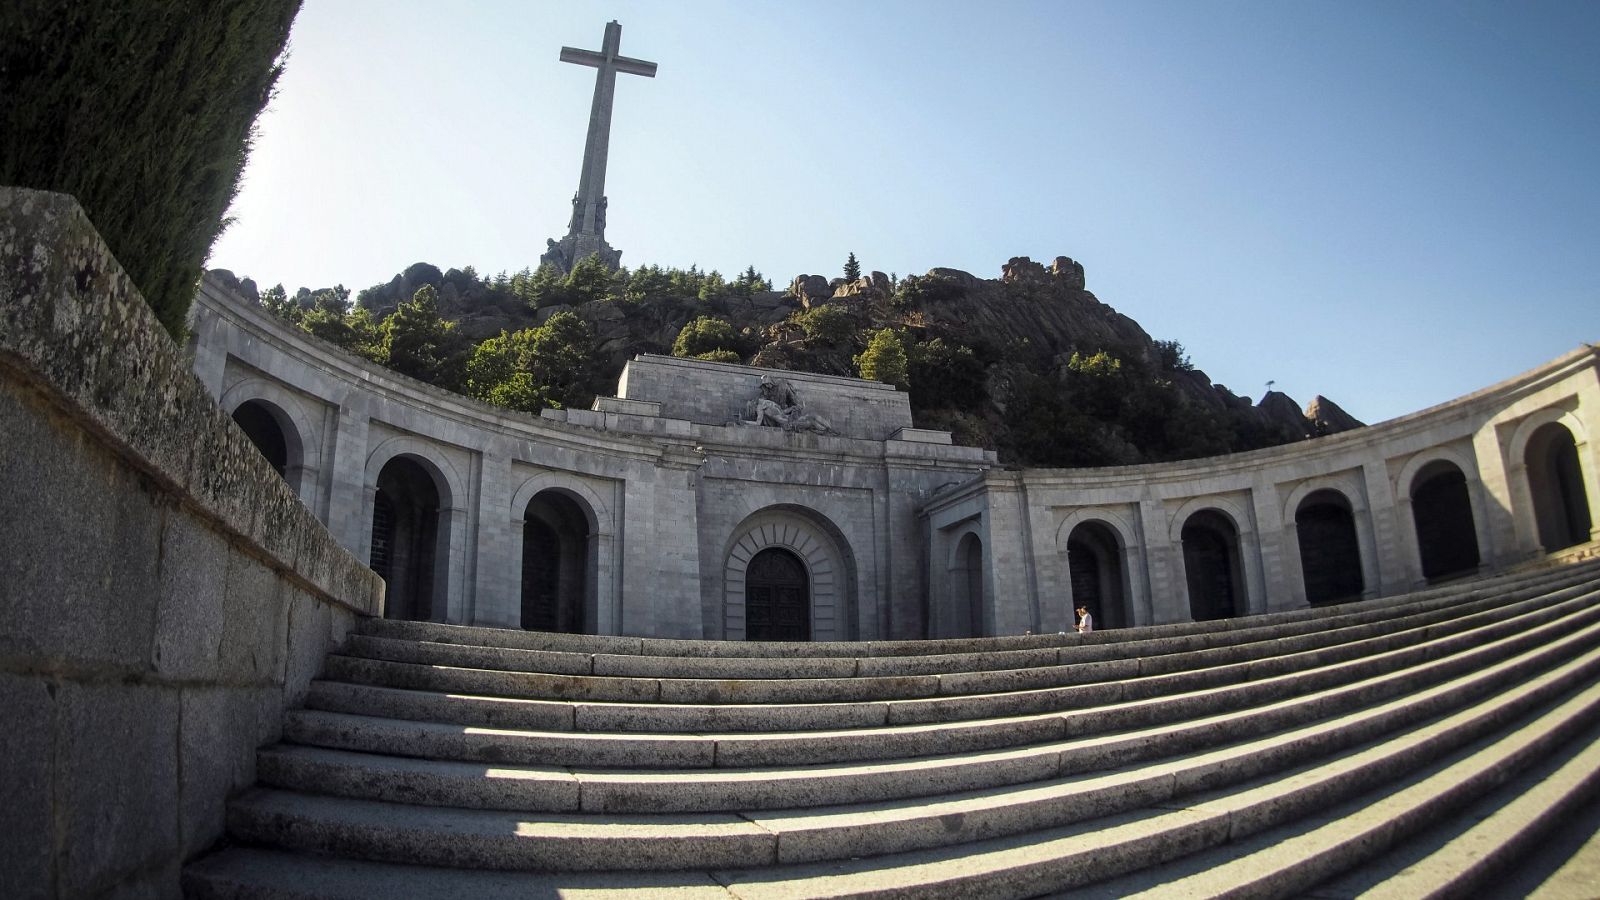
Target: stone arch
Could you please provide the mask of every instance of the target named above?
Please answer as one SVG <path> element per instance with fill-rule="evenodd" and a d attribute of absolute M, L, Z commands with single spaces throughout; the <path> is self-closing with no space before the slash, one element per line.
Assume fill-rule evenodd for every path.
<path fill-rule="evenodd" d="M 1184 570 L 1184 582 L 1190 618 L 1196 622 L 1230 618 L 1243 614 L 1249 608 L 1244 570 L 1241 536 L 1237 518 L 1213 505 L 1207 505 L 1183 516 L 1176 545 L 1180 547 Z"/>
<path fill-rule="evenodd" d="M 1135 576 L 1139 550 L 1135 531 L 1123 517 L 1110 509 L 1079 509 L 1063 519 L 1056 533 L 1057 553 L 1062 557 L 1066 571 L 1067 621 L 1076 621 L 1076 608 L 1086 605 L 1094 616 L 1096 628 L 1111 628 L 1145 624 L 1149 616 L 1141 617 L 1135 602 L 1137 583 Z"/>
<path fill-rule="evenodd" d="M 1473 542 L 1481 558 L 1491 552 L 1490 516 L 1486 504 L 1486 493 L 1479 475 L 1479 469 L 1474 456 L 1451 447 L 1439 446 L 1426 449 L 1409 457 L 1394 478 L 1394 496 L 1399 510 L 1398 535 L 1414 584 L 1419 587 L 1427 582 L 1417 528 L 1416 511 L 1413 506 L 1412 496 L 1419 474 L 1431 467 L 1430 476 L 1437 471 L 1436 463 L 1450 464 L 1461 471 L 1466 483 Z M 1408 519 L 1413 524 L 1408 528 L 1405 523 Z"/>
<path fill-rule="evenodd" d="M 1285 577 L 1295 600 L 1300 603 L 1309 602 L 1305 589 L 1303 555 L 1296 513 L 1304 499 L 1317 491 L 1329 490 L 1341 495 L 1348 507 L 1354 524 L 1360 559 L 1360 569 L 1363 586 L 1362 598 L 1376 597 L 1379 583 L 1378 555 L 1376 537 L 1366 501 L 1364 486 L 1357 472 L 1344 472 L 1335 475 L 1309 479 L 1296 484 L 1286 495 L 1282 509 L 1284 543 Z"/>
<path fill-rule="evenodd" d="M 1596 528 L 1594 512 L 1600 494 L 1583 421 L 1571 411 L 1557 407 L 1547 407 L 1524 418 L 1513 432 L 1509 447 L 1514 482 L 1521 501 L 1513 504 L 1520 542 L 1526 553 L 1551 552 L 1596 538 L 1600 528 Z"/>
<path fill-rule="evenodd" d="M 320 436 L 310 420 L 299 397 L 279 384 L 262 378 L 249 378 L 239 382 L 226 391 L 218 403 L 237 423 L 240 410 L 248 404 L 255 404 L 272 417 L 284 439 L 285 459 L 280 474 L 307 506 L 316 511 L 316 496 L 320 482 L 321 460 Z"/>
<path fill-rule="evenodd" d="M 569 498 L 587 520 L 584 571 L 584 630 L 591 633 L 615 634 L 620 632 L 621 612 L 617 586 L 620 582 L 616 569 L 620 562 L 616 554 L 616 522 L 611 509 L 599 492 L 583 478 L 568 472 L 544 471 L 532 475 L 523 480 L 514 493 L 509 509 L 510 549 L 513 573 L 524 573 L 526 557 L 526 515 L 532 501 L 540 494 L 551 492 Z"/>
<path fill-rule="evenodd" d="M 1239 564 L 1239 580 L 1235 581 L 1236 599 L 1235 614 L 1241 615 L 1267 612 L 1265 574 L 1261 567 L 1259 540 L 1252 513 L 1231 498 L 1215 495 L 1205 495 L 1190 498 L 1180 505 L 1169 522 L 1168 540 L 1181 558 L 1183 547 L 1182 533 L 1185 525 L 1194 514 L 1207 510 L 1214 510 L 1228 520 L 1234 532 Z M 1183 593 L 1178 608 L 1188 608 L 1189 602 L 1187 578 L 1176 586 Z"/>
<path fill-rule="evenodd" d="M 422 439 L 407 436 L 392 438 L 381 443 L 368 455 L 364 479 L 364 501 L 361 533 L 362 545 L 359 558 L 372 561 L 375 516 L 378 511 L 380 475 L 392 460 L 403 459 L 428 475 L 437 493 L 437 518 L 431 543 L 433 566 L 430 582 L 430 618 L 435 621 L 461 622 L 465 620 L 461 585 L 463 577 L 467 516 L 462 504 L 467 496 L 466 485 L 455 468 L 439 451 L 438 446 Z"/>
<path fill-rule="evenodd" d="M 1324 487 L 1305 493 L 1295 505 L 1293 520 L 1297 537 L 1302 586 L 1306 601 L 1314 605 L 1358 598 L 1368 587 L 1361 544 L 1357 530 L 1355 508 L 1348 495 L 1336 488 Z"/>
<path fill-rule="evenodd" d="M 985 545 L 977 524 L 973 522 L 955 532 L 950 538 L 945 568 L 945 601 L 938 617 L 934 637 L 974 637 L 984 635 L 987 603 Z"/>
<path fill-rule="evenodd" d="M 1417 570 L 1425 582 L 1475 573 L 1482 561 L 1482 519 L 1475 496 L 1478 480 L 1471 476 L 1460 455 L 1450 451 L 1439 450 L 1415 455 L 1402 468 L 1398 482 L 1397 500 L 1409 511 L 1412 527 L 1409 534 L 1413 541 Z"/>
<path fill-rule="evenodd" d="M 754 512 L 735 528 L 725 548 L 723 571 L 724 596 L 722 629 L 725 640 L 746 640 L 746 574 L 753 559 L 762 551 L 774 547 L 792 552 L 806 570 L 811 640 L 852 640 L 855 602 L 855 565 L 848 543 L 839 530 L 824 515 L 802 506 L 776 505 Z"/>

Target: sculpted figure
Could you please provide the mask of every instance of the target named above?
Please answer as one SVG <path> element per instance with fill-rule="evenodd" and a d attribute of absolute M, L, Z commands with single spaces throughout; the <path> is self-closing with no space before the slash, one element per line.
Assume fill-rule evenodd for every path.
<path fill-rule="evenodd" d="M 747 419 L 740 420 L 740 424 L 752 426 L 776 426 L 790 432 L 809 432 L 828 435 L 836 434 L 827 421 L 817 414 L 806 412 L 802 403 L 788 381 L 763 375 L 759 387 L 759 396 L 746 405 Z"/>

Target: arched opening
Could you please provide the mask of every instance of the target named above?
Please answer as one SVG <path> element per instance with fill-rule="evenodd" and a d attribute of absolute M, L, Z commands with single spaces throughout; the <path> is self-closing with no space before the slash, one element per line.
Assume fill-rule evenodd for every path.
<path fill-rule="evenodd" d="M 559 490 L 546 490 L 534 495 L 524 514 L 521 585 L 521 624 L 525 630 L 582 633 L 592 629 L 593 618 L 590 612 L 592 537 L 589 517 L 578 501 Z"/>
<path fill-rule="evenodd" d="M 1307 602 L 1314 604 L 1330 603 L 1359 597 L 1364 587 L 1358 538 L 1351 506 L 1343 494 L 1330 488 L 1311 492 L 1298 506 L 1295 518 Z"/>
<path fill-rule="evenodd" d="M 948 586 L 950 601 L 942 624 L 940 637 L 960 637 L 979 636 L 983 634 L 984 591 L 983 586 L 983 546 L 981 538 L 975 533 L 967 532 L 959 541 L 948 572 Z"/>
<path fill-rule="evenodd" d="M 793 552 L 776 547 L 770 547 L 757 553 L 751 560 L 745 574 L 745 627 L 747 640 L 759 641 L 808 641 L 811 633 L 808 578 L 804 564 Z"/>
<path fill-rule="evenodd" d="M 1125 627 L 1128 623 L 1125 611 L 1124 574 L 1121 559 L 1121 546 L 1114 531 L 1102 522 L 1089 521 L 1080 523 L 1070 532 L 1067 543 L 1068 570 L 1074 607 L 1087 607 L 1097 628 Z"/>
<path fill-rule="evenodd" d="M 1480 549 L 1465 475 L 1453 462 L 1436 459 L 1422 468 L 1412 482 L 1410 499 L 1423 576 L 1431 581 L 1475 572 L 1480 562 Z"/>
<path fill-rule="evenodd" d="M 286 479 L 289 465 L 289 449 L 284 426 L 271 408 L 262 401 L 252 400 L 239 405 L 231 415 L 234 421 L 268 461 L 281 477 Z"/>
<path fill-rule="evenodd" d="M 1535 430 L 1526 445 L 1525 462 L 1540 542 L 1546 552 L 1552 552 L 1588 541 L 1592 522 L 1574 437 L 1560 422 L 1549 422 Z"/>
<path fill-rule="evenodd" d="M 1238 615 L 1242 604 L 1238 592 L 1243 583 L 1237 528 L 1227 516 L 1215 510 L 1200 510 L 1189 517 L 1181 530 L 1181 538 L 1191 617 L 1195 622 L 1229 618 Z"/>
<path fill-rule="evenodd" d="M 856 568 L 849 540 L 828 517 L 813 509 L 781 503 L 751 513 L 732 531 L 723 556 L 721 608 L 708 610 L 707 632 L 731 640 L 853 640 L 859 634 L 861 615 L 856 603 Z M 795 589 L 792 568 L 784 579 L 772 581 L 771 558 L 758 569 L 754 562 L 769 549 L 780 549 L 799 564 L 800 588 Z M 782 637 L 758 638 L 757 628 L 770 635 L 778 625 Z M 758 613 L 750 604 L 769 607 Z M 759 587 L 755 599 L 749 587 Z M 775 603 L 780 609 L 775 613 L 770 607 Z"/>
<path fill-rule="evenodd" d="M 432 475 L 417 461 L 398 455 L 387 462 L 379 473 L 374 500 L 370 566 L 386 583 L 385 618 L 424 620 L 433 618 L 436 574 L 440 572 L 440 494 Z"/>

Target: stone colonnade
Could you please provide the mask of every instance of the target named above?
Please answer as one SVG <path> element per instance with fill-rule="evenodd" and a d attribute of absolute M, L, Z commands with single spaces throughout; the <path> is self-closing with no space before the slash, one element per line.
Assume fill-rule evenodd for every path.
<path fill-rule="evenodd" d="M 1458 546 L 1432 556 L 1457 560 L 1455 570 L 1435 573 L 1433 581 L 1502 569 L 1600 536 L 1600 449 L 1591 437 L 1600 433 L 1600 352 L 1587 347 L 1475 395 L 1393 421 L 1299 444 L 1183 463 L 1089 470 L 995 471 L 936 498 L 924 507 L 930 538 L 930 618 L 935 636 L 947 633 L 940 624 L 959 615 L 966 601 L 952 553 L 971 534 L 982 540 L 987 565 L 982 593 L 992 599 L 985 631 L 992 634 L 1070 630 L 1084 593 L 1107 593 L 1075 575 L 1069 544 L 1088 525 L 1114 536 L 1118 554 L 1111 612 L 1132 625 L 1188 621 L 1193 613 L 1183 531 L 1198 513 L 1231 526 L 1236 575 L 1230 580 L 1237 614 L 1300 608 L 1310 603 L 1393 595 L 1428 585 L 1420 538 L 1448 535 Z M 1317 595 L 1315 587 L 1333 583 L 1331 595 Z M 1421 509 L 1412 500 L 1427 486 Z"/>
<path fill-rule="evenodd" d="M 196 301 L 190 348 L 195 375 L 237 419 L 245 407 L 277 428 L 285 479 L 347 549 L 388 578 L 392 614 L 495 627 L 573 628 L 596 633 L 682 638 L 745 638 L 751 560 L 768 547 L 789 555 L 804 569 L 806 632 L 813 641 L 919 637 L 925 632 L 920 539 L 914 506 L 939 487 L 971 480 L 993 461 L 993 454 L 923 437 L 870 440 L 691 422 L 649 413 L 656 404 L 609 400 L 621 413 L 599 410 L 539 419 L 500 410 L 405 378 L 314 340 L 207 278 Z"/>

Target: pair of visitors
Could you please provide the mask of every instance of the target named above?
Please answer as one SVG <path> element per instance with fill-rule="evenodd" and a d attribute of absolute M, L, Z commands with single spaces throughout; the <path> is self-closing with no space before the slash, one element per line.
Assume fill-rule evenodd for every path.
<path fill-rule="evenodd" d="M 1078 616 L 1076 628 L 1080 634 L 1085 634 L 1093 632 L 1094 628 L 1094 623 L 1093 618 L 1086 606 L 1079 606 L 1076 611 Z"/>

